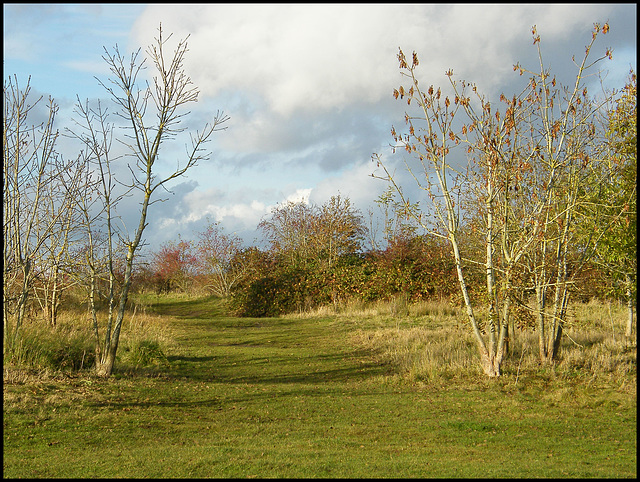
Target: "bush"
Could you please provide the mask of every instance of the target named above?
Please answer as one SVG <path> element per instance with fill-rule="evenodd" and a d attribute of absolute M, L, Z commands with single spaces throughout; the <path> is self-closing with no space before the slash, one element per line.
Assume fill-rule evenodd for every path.
<path fill-rule="evenodd" d="M 269 275 L 262 276 L 236 291 L 231 304 L 237 315 L 251 317 L 265 317 L 276 316 L 309 307 L 311 297 L 310 295 L 309 274 L 306 270 L 299 268 L 288 269 L 280 267 Z"/>

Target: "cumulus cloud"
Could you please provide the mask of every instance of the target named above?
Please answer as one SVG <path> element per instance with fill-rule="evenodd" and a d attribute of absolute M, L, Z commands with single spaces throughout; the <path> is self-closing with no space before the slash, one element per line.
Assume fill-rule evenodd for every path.
<path fill-rule="evenodd" d="M 190 33 L 188 67 L 194 80 L 205 96 L 215 96 L 226 89 L 243 90 L 258 93 L 273 112 L 287 116 L 299 111 L 320 111 L 347 106 L 359 102 L 376 102 L 388 95 L 398 80 L 396 54 L 399 46 L 408 51 L 417 50 L 423 59 L 426 70 L 439 78 L 449 68 L 460 70 L 471 80 L 494 82 L 507 74 L 520 49 L 530 43 L 530 27 L 538 23 L 542 34 L 551 40 L 570 37 L 577 27 L 588 27 L 602 15 L 604 7 L 596 5 L 416 5 L 344 5 L 330 4 L 294 5 L 159 5 L 149 6 L 135 26 L 138 38 L 144 46 L 162 21 L 163 28 L 182 38 Z"/>
<path fill-rule="evenodd" d="M 593 22 L 614 8 L 600 5 L 359 5 L 318 4 L 308 5 L 205 5 L 159 4 L 147 7 L 133 29 L 138 45 L 147 45 L 161 22 L 165 33 L 174 33 L 174 41 L 190 36 L 186 66 L 205 103 L 213 100 L 232 117 L 229 130 L 221 140 L 222 146 L 242 155 L 259 152 L 263 155 L 274 152 L 305 150 L 313 155 L 322 154 L 324 140 L 336 141 L 353 127 L 355 113 L 360 122 L 370 122 L 366 129 L 359 129 L 359 139 L 371 132 L 373 112 L 396 115 L 401 120 L 403 112 L 399 102 L 392 108 L 391 93 L 402 81 L 396 57 L 400 46 L 408 54 L 417 50 L 421 62 L 419 73 L 424 82 L 446 86 L 445 71 L 452 68 L 458 77 L 475 82 L 486 95 L 497 95 L 516 77 L 511 66 L 518 61 L 536 60 L 530 30 L 535 23 L 548 43 L 579 37 L 573 53 L 581 54 L 585 39 L 575 35 L 576 29 L 589 29 Z M 333 162 L 320 159 L 330 171 Z M 386 136 L 389 123 L 387 116 L 384 126 Z M 566 54 L 565 63 L 570 63 L 570 54 Z"/>
<path fill-rule="evenodd" d="M 289 191 L 274 190 L 268 187 L 261 189 L 229 186 L 217 188 L 197 189 L 198 184 L 193 181 L 177 184 L 171 191 L 175 195 L 167 196 L 163 203 L 152 206 L 150 213 L 153 222 L 149 227 L 149 234 L 155 239 L 169 240 L 176 238 L 179 234 L 188 237 L 203 231 L 208 222 L 220 222 L 228 230 L 241 236 L 247 243 L 251 242 L 259 222 L 279 204 L 287 202 L 308 202 L 312 188 L 296 188 L 289 186 Z"/>
<path fill-rule="evenodd" d="M 157 193 L 168 200 L 152 205 L 152 220 L 145 234 L 154 240 L 186 234 L 212 218 L 235 230 L 255 231 L 256 224 L 272 207 L 288 199 L 322 203 L 340 192 L 364 211 L 387 186 L 370 178 L 372 152 L 387 153 L 391 124 L 401 129 L 407 104 L 392 99 L 393 89 L 404 83 L 397 64 L 398 46 L 409 55 L 415 50 L 420 58 L 419 74 L 422 84 L 447 85 L 445 71 L 453 67 L 456 78 L 471 81 L 489 98 L 520 91 L 513 82 L 523 82 L 511 69 L 515 61 L 536 68 L 538 55 L 531 41 L 531 26 L 535 24 L 543 39 L 543 52 L 554 73 L 574 73 L 571 55 L 582 56 L 593 22 L 611 20 L 611 30 L 597 48 L 615 47 L 609 78 L 619 88 L 636 60 L 636 6 L 627 4 L 546 5 L 542 4 L 425 5 L 361 4 L 243 4 L 67 5 L 5 5 L 5 56 L 8 66 L 38 68 L 32 84 L 35 90 L 65 95 L 58 118 L 69 115 L 76 93 L 82 98 L 105 95 L 91 76 L 95 73 L 107 80 L 100 58 L 103 45 L 110 48 L 117 42 L 125 55 L 151 43 L 161 22 L 165 34 L 174 33 L 167 45 L 169 53 L 179 40 L 189 36 L 185 68 L 201 93 L 197 104 L 190 105 L 191 115 L 184 118 L 185 134 L 163 145 L 154 175 L 161 177 L 185 159 L 184 146 L 189 134 L 203 126 L 219 108 L 232 117 L 225 131 L 215 135 L 208 147 L 213 154 L 210 161 L 202 163 L 176 182 L 175 194 Z M 121 214 L 129 228 L 136 226 L 140 200 L 128 197 Z M 128 171 L 124 159 L 120 166 L 127 180 Z M 397 175 L 402 175 L 402 162 L 397 163 Z"/>
<path fill-rule="evenodd" d="M 208 5 L 160 4 L 148 6 L 135 24 L 133 44 L 147 45 L 161 22 L 165 33 L 174 32 L 174 42 L 189 35 L 189 52 L 185 63 L 189 74 L 201 93 L 200 104 L 221 108 L 232 117 L 228 129 L 215 143 L 224 152 L 217 159 L 254 190 L 239 195 L 239 190 L 192 192 L 184 199 L 188 219 L 208 215 L 245 225 L 254 224 L 274 205 L 303 190 L 312 189 L 307 195 L 310 202 L 321 203 L 339 192 L 365 208 L 386 186 L 371 179 L 370 154 L 382 151 L 390 140 L 390 125 L 402 126 L 406 105 L 391 99 L 392 90 L 403 82 L 397 63 L 398 46 L 408 54 L 415 50 L 420 58 L 419 76 L 424 84 L 447 85 L 446 70 L 453 68 L 457 78 L 474 82 L 489 98 L 503 92 L 516 92 L 512 82 L 519 81 L 511 66 L 518 61 L 535 68 L 538 56 L 531 40 L 531 27 L 536 24 L 543 39 L 543 51 L 558 64 L 548 63 L 555 71 L 572 68 L 571 55 L 582 56 L 593 22 L 605 21 L 621 7 L 613 5 L 458 5 L 327 4 L 299 5 Z M 292 178 L 307 169 L 307 182 Z M 245 179 L 250 171 L 255 176 L 250 183 Z M 215 198 L 222 191 L 226 199 Z"/>

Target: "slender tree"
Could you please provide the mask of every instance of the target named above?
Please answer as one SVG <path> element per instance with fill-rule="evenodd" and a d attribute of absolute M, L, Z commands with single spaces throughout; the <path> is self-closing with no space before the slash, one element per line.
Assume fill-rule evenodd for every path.
<path fill-rule="evenodd" d="M 35 99 L 31 96 L 30 79 L 24 88 L 19 87 L 18 80 L 15 76 L 4 81 L 3 92 L 3 230 L 4 237 L 3 250 L 3 327 L 4 353 L 13 349 L 22 325 L 37 276 L 43 272 L 44 267 L 41 261 L 42 249 L 56 230 L 56 226 L 64 214 L 67 204 L 63 201 L 52 206 L 47 204 L 45 196 L 51 186 L 56 183 L 56 172 L 50 169 L 51 162 L 59 157 L 56 148 L 59 134 L 55 127 L 55 118 L 59 107 L 50 97 L 44 109 L 45 119 L 41 122 L 35 123 L 31 120 L 42 105 L 42 97 Z"/>
<path fill-rule="evenodd" d="M 210 157 L 203 147 L 215 132 L 221 130 L 228 117 L 218 111 L 211 123 L 191 134 L 191 145 L 187 147 L 185 159 L 177 165 L 174 171 L 159 179 L 154 166 L 158 160 L 163 145 L 185 129 L 180 123 L 188 112 L 184 110 L 186 106 L 197 100 L 198 94 L 184 68 L 184 61 L 187 51 L 187 38 L 179 41 L 172 55 L 167 54 L 167 43 L 171 36 L 165 39 L 161 25 L 158 36 L 146 52 L 155 72 L 151 84 L 139 85 L 145 81 L 141 77 L 147 59 L 141 59 L 139 49 L 127 60 L 121 54 L 117 45 L 111 53 L 106 49 L 103 57 L 113 75 L 109 83 L 99 82 L 104 86 L 116 106 L 117 114 L 124 122 L 129 132 L 125 139 L 118 139 L 127 149 L 129 158 L 134 160 L 128 165 L 132 178 L 126 188 L 140 196 L 140 212 L 139 223 L 132 236 L 126 233 L 119 233 L 126 250 L 123 281 L 118 294 L 118 302 L 113 321 L 107 324 L 96 367 L 99 375 L 110 376 L 113 369 L 130 288 L 136 253 L 143 242 L 143 234 L 148 222 L 148 207 L 159 199 L 151 200 L 156 190 L 184 174 L 199 162 Z M 115 300 L 115 293 L 111 293 L 109 299 L 110 305 Z M 108 237 L 113 238 L 114 233 L 110 233 Z"/>
<path fill-rule="evenodd" d="M 521 137 L 522 147 L 533 154 L 527 164 L 527 174 L 530 180 L 526 203 L 529 208 L 525 217 L 532 224 L 533 249 L 526 252 L 523 268 L 528 270 L 535 290 L 535 297 L 533 311 L 537 320 L 540 359 L 544 362 L 553 362 L 558 357 L 571 294 L 574 290 L 574 281 L 593 255 L 601 236 L 591 236 L 585 239 L 578 236 L 579 227 L 583 220 L 579 215 L 589 202 L 588 185 L 602 180 L 603 146 L 598 132 L 599 118 L 609 99 L 598 99 L 589 96 L 585 81 L 598 63 L 612 55 L 608 49 L 604 55 L 592 60 L 591 51 L 599 34 L 606 34 L 609 28 L 608 24 L 601 25 L 596 23 L 582 60 L 578 63 L 573 59 L 577 69 L 575 80 L 565 86 L 561 85 L 544 65 L 539 36 L 534 25 L 532 31 L 533 39 L 538 51 L 539 69 L 530 71 L 516 64 L 514 70 L 530 75 L 527 94 L 523 102 L 528 116 L 525 122 L 528 135 Z M 572 257 L 573 252 L 582 253 L 577 257 Z"/>
<path fill-rule="evenodd" d="M 610 56 L 610 52 L 593 62 L 589 62 L 589 54 L 598 34 L 607 32 L 609 27 L 596 24 L 583 60 L 578 66 L 575 84 L 566 89 L 556 88 L 556 80 L 544 66 L 537 31 L 533 28 L 534 43 L 538 48 L 540 71 L 531 74 L 528 84 L 519 95 L 500 97 L 505 109 L 501 111 L 478 93 L 475 85 L 454 80 L 452 70 L 446 73 L 453 93 L 451 98 L 432 86 L 424 90 L 419 84 L 416 71 L 420 61 L 414 51 L 410 63 L 400 49 L 398 57 L 401 73 L 411 82 L 408 90 L 402 86 L 394 91 L 394 96 L 416 106 L 414 115 L 405 114 L 408 133 L 402 134 L 391 128 L 396 147 L 405 149 L 412 161 L 404 161 L 408 171 L 429 201 L 427 208 L 416 209 L 406 198 L 402 189 L 378 154 L 373 159 L 384 172 L 382 176 L 402 199 L 407 211 L 429 234 L 447 239 L 452 249 L 460 287 L 471 329 L 476 341 L 484 373 L 491 377 L 499 376 L 504 355 L 516 272 L 528 269 L 536 291 L 535 307 L 528 307 L 537 315 L 541 360 L 553 360 L 557 356 L 572 281 L 586 261 L 586 255 L 570 266 L 569 249 L 575 241 L 576 211 L 584 201 L 584 186 L 597 150 L 594 121 L 603 104 L 589 100 L 583 81 L 586 72 L 601 60 Z M 485 338 L 476 313 L 483 301 L 471 300 L 468 287 L 469 263 L 481 264 L 479 260 L 464 259 L 461 248 L 463 216 L 459 200 L 469 196 L 472 192 L 483 223 L 484 264 L 486 284 L 485 305 L 489 314 Z M 462 160 L 461 146 L 466 146 L 466 165 Z M 502 280 L 502 295 L 498 293 L 498 275 Z M 526 70 L 517 65 L 513 68 L 523 74 Z M 547 301 L 553 295 L 551 307 Z"/>

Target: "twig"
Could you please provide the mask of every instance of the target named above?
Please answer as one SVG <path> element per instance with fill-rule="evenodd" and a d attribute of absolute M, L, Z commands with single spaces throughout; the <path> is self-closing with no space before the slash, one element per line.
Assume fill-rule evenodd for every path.
<path fill-rule="evenodd" d="M 574 340 L 565 332 L 566 333 L 563 333 L 566 337 L 570 339 L 574 344 L 582 348 L 585 346 L 578 343 Z"/>
<path fill-rule="evenodd" d="M 522 360 L 527 349 L 526 345 L 523 350 L 520 358 L 515 381 L 514 387 L 517 386 Z"/>

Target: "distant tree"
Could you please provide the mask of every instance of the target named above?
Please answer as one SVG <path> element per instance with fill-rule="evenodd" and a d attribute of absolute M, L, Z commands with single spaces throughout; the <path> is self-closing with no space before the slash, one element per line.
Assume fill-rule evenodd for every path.
<path fill-rule="evenodd" d="M 230 295 L 236 283 L 240 280 L 248 266 L 240 255 L 242 248 L 242 241 L 238 236 L 225 233 L 223 227 L 218 223 L 210 222 L 204 231 L 198 234 L 198 241 L 195 247 L 198 267 L 201 275 L 205 280 L 205 287 L 216 295 L 223 297 Z"/>
<path fill-rule="evenodd" d="M 197 256 L 193 253 L 193 249 L 191 243 L 187 241 L 181 240 L 177 242 L 170 241 L 163 244 L 152 256 L 152 270 L 154 274 L 154 280 L 158 291 L 163 292 L 169 292 L 177 289 L 183 292 L 187 292 L 191 285 L 196 274 Z"/>
<path fill-rule="evenodd" d="M 263 233 L 266 240 L 270 245 L 271 250 L 283 259 L 289 266 L 306 266 L 312 254 L 312 238 L 314 234 L 314 225 L 316 216 L 314 207 L 304 202 L 287 202 L 272 209 L 270 215 L 261 220 L 258 227 Z"/>
<path fill-rule="evenodd" d="M 270 215 L 261 221 L 258 227 L 262 230 L 273 251 L 281 256 L 292 266 L 307 267 L 310 262 L 325 261 L 330 267 L 340 255 L 360 251 L 366 232 L 363 218 L 358 210 L 353 207 L 349 199 L 336 195 L 322 205 L 288 202 L 273 209 Z"/>
<path fill-rule="evenodd" d="M 396 193 L 390 185 L 385 192 L 384 192 L 374 201 L 382 215 L 382 238 L 385 244 L 379 245 L 374 239 L 375 235 L 373 227 L 370 228 L 372 241 L 371 245 L 373 249 L 383 249 L 392 244 L 395 240 L 413 237 L 417 233 L 420 226 L 415 221 L 413 216 L 408 213 L 407 209 L 406 202 L 398 202 Z M 415 213 L 418 209 L 418 204 L 409 205 L 411 211 Z M 373 212 L 369 215 L 373 216 Z"/>
<path fill-rule="evenodd" d="M 366 230 L 363 219 L 359 211 L 353 207 L 349 198 L 343 198 L 339 195 L 331 197 L 329 201 L 317 208 L 313 224 L 312 247 L 312 256 L 326 261 L 328 267 L 332 267 L 340 256 L 359 252 L 362 248 Z"/>

